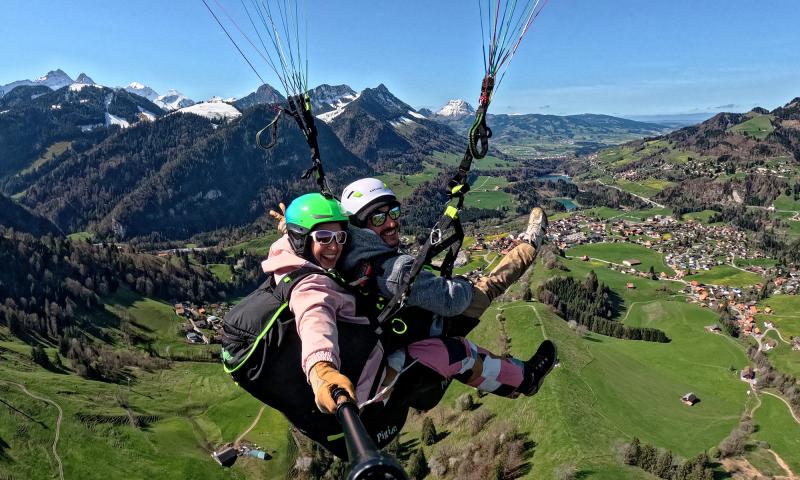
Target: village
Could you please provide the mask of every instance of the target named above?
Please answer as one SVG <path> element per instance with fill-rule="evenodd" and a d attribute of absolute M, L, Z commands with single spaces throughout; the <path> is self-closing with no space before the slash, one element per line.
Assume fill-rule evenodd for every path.
<path fill-rule="evenodd" d="M 181 326 L 180 332 L 186 339 L 189 343 L 198 344 L 204 344 L 221 343 L 222 339 L 222 335 L 223 319 L 232 306 L 226 302 L 206 304 L 198 306 L 191 302 L 186 301 L 182 302 L 174 302 L 174 311 L 177 316 L 185 321 Z"/>
<path fill-rule="evenodd" d="M 764 334 L 756 322 L 756 314 L 773 314 L 769 305 L 760 310 L 757 304 L 758 296 L 766 286 L 761 283 L 745 288 L 700 283 L 696 280 L 687 281 L 684 277 L 709 270 L 716 266 L 726 265 L 767 278 L 767 295 L 800 294 L 800 270 L 770 266 L 770 262 L 739 267 L 737 261 L 766 259 L 763 252 L 748 246 L 746 232 L 731 225 L 708 225 L 695 221 L 679 222 L 670 216 L 656 215 L 641 221 L 617 218 L 603 219 L 580 213 L 553 221 L 548 228 L 548 240 L 564 251 L 579 245 L 597 243 L 634 243 L 663 254 L 665 265 L 674 271 L 674 275 L 643 271 L 636 268 L 642 264 L 635 256 L 618 263 L 600 259 L 611 269 L 636 277 L 683 283 L 682 293 L 686 294 L 687 301 L 715 311 L 724 303 L 738 321 L 740 334 L 759 336 Z M 485 241 L 480 236 L 470 250 L 474 253 L 495 252 L 504 255 L 517 243 L 512 234 Z M 772 338 L 764 342 L 764 349 L 769 350 L 776 345 Z M 793 338 L 792 343 L 793 349 L 800 350 L 800 338 Z M 706 327 L 711 331 L 720 331 L 719 325 Z M 477 269 L 468 275 L 477 277 L 481 272 Z M 633 289 L 636 285 L 630 281 L 626 287 Z M 772 328 L 770 323 L 766 322 L 764 330 Z M 589 261 L 589 256 L 581 256 L 580 260 Z"/>

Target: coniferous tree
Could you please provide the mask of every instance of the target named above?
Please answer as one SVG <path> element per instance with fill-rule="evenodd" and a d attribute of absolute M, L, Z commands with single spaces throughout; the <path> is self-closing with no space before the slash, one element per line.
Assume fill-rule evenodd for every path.
<path fill-rule="evenodd" d="M 430 417 L 426 417 L 423 421 L 422 429 L 421 434 L 421 441 L 424 445 L 429 446 L 434 444 L 437 440 L 437 433 L 433 422 Z"/>

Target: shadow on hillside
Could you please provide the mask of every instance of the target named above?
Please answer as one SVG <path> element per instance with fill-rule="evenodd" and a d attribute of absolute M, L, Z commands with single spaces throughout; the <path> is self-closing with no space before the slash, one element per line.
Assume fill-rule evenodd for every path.
<path fill-rule="evenodd" d="M 621 320 L 620 317 L 625 307 L 625 302 L 624 298 L 620 296 L 617 292 L 609 287 L 608 301 L 611 307 L 612 314 L 612 318 L 617 320 Z"/>
<path fill-rule="evenodd" d="M 592 470 L 581 470 L 577 472 L 574 478 L 577 479 L 582 479 L 589 478 L 596 472 Z"/>
<path fill-rule="evenodd" d="M 10 457 L 6 451 L 10 448 L 10 445 L 0 436 L 0 463 L 13 463 L 13 459 Z"/>
<path fill-rule="evenodd" d="M 526 476 L 533 470 L 533 465 L 531 462 L 537 443 L 532 440 L 525 440 L 522 446 L 522 457 L 524 462 L 520 464 L 506 473 L 503 478 L 510 479 L 518 479 Z"/>
<path fill-rule="evenodd" d="M 398 445 L 396 451 L 388 451 L 385 453 L 389 453 L 402 462 L 406 462 L 410 457 L 412 453 L 416 451 L 419 447 L 419 439 L 411 439 L 405 442 L 401 441 L 398 441 Z M 386 450 L 392 450 L 387 448 Z"/>
<path fill-rule="evenodd" d="M 732 472 L 725 471 L 723 466 L 718 462 L 711 460 L 709 464 L 710 467 L 713 468 L 713 480 L 726 480 L 734 478 Z"/>

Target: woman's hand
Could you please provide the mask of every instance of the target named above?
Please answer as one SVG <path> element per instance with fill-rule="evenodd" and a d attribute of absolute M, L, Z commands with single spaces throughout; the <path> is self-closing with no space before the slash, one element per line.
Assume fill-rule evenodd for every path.
<path fill-rule="evenodd" d="M 332 395 L 334 387 L 342 387 L 355 402 L 356 400 L 355 389 L 351 381 L 344 375 L 340 373 L 332 363 L 323 361 L 314 364 L 311 369 L 309 375 L 309 380 L 315 396 L 315 402 L 319 410 L 323 412 L 332 414 L 336 412 L 337 405 L 335 400 Z"/>
<path fill-rule="evenodd" d="M 285 204 L 281 201 L 279 204 L 280 213 L 274 210 L 269 210 L 269 215 L 273 217 L 277 222 L 277 229 L 280 233 L 285 234 L 287 233 L 287 229 L 285 220 L 286 208 Z"/>

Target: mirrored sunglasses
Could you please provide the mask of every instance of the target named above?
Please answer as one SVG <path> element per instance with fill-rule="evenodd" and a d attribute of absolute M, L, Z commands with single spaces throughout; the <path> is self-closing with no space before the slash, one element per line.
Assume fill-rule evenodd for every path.
<path fill-rule="evenodd" d="M 326 245 L 331 243 L 335 239 L 337 244 L 342 245 L 346 243 L 347 239 L 347 231 L 342 231 L 316 230 L 318 231 L 312 231 L 310 235 L 314 241 L 320 244 Z"/>
<path fill-rule="evenodd" d="M 370 216 L 370 220 L 373 226 L 378 227 L 382 226 L 386 221 L 388 215 L 392 220 L 396 220 L 400 216 L 401 212 L 400 206 L 396 206 L 385 212 L 379 212 L 375 213 Z"/>

